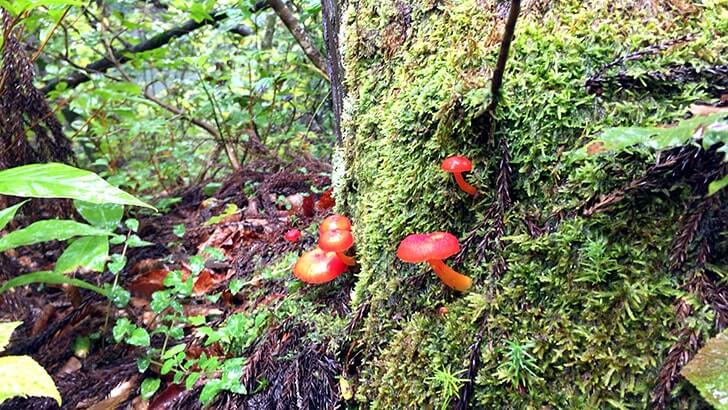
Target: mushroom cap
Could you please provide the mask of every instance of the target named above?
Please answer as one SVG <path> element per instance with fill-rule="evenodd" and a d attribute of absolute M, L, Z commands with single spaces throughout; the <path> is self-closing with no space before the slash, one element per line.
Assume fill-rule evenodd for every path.
<path fill-rule="evenodd" d="M 320 284 L 328 282 L 334 279 L 347 270 L 347 266 L 338 258 L 335 252 L 326 252 L 317 247 L 311 251 L 307 252 L 300 256 L 293 268 L 293 272 L 296 277 L 304 282 L 311 284 Z"/>
<path fill-rule="evenodd" d="M 459 252 L 460 248 L 457 238 L 453 235 L 447 232 L 435 232 L 424 234 L 411 234 L 401 241 L 397 251 L 397 255 L 400 260 L 411 263 L 418 263 L 430 260 L 440 260 L 445 259 Z"/>
<path fill-rule="evenodd" d="M 318 244 L 321 249 L 328 252 L 343 252 L 350 248 L 353 245 L 354 241 L 351 231 L 338 229 L 330 230 L 320 233 Z"/>
<path fill-rule="evenodd" d="M 452 173 L 458 173 L 471 171 L 473 167 L 471 161 L 467 157 L 463 156 L 451 156 L 443 161 L 441 165 L 442 170 Z"/>
<path fill-rule="evenodd" d="M 301 235 L 301 234 L 300 230 L 294 228 L 289 230 L 284 233 L 284 239 L 292 243 L 296 242 L 300 239 Z"/>
<path fill-rule="evenodd" d="M 347 231 L 351 230 L 351 222 L 346 216 L 335 214 L 327 217 L 322 221 L 319 227 L 319 232 L 322 233 L 326 231 L 333 230 L 342 230 Z"/>

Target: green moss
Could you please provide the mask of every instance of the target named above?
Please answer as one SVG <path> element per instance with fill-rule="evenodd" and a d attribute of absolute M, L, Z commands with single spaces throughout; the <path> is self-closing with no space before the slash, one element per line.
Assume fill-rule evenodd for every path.
<path fill-rule="evenodd" d="M 506 215 L 507 237 L 502 239 L 509 269 L 501 279 L 491 276 L 489 263 L 475 263 L 473 251 L 460 269 L 476 280 L 470 296 L 450 294 L 425 266 L 401 264 L 393 255 L 399 241 L 408 233 L 447 230 L 462 238 L 481 221 L 494 196 L 495 170 L 500 155 L 496 145 L 479 139 L 470 124 L 489 102 L 489 77 L 497 54 L 502 24 L 496 24 L 494 4 L 473 0 L 458 2 L 360 0 L 345 7 L 342 39 L 347 91 L 343 117 L 344 153 L 335 183 L 340 206 L 353 217 L 360 271 L 353 295 L 354 308 L 369 302 L 370 312 L 354 336 L 364 358 L 354 385 L 359 403 L 371 408 L 424 408 L 440 404 L 437 386 L 427 380 L 443 365 L 455 370 L 467 368 L 468 347 L 478 330 L 478 319 L 485 319 L 487 335 L 475 384 L 474 405 L 483 408 L 552 406 L 556 408 L 646 407 L 659 365 L 673 339 L 674 318 L 673 303 L 681 296 L 680 279 L 666 269 L 670 243 L 688 193 L 678 187 L 663 197 L 630 198 L 601 217 L 567 219 L 547 235 L 533 239 L 525 233 L 524 217 L 543 221 L 554 212 L 573 208 L 585 199 L 618 187 L 647 168 L 651 154 L 637 151 L 630 161 L 602 154 L 576 162 L 569 153 L 583 145 L 605 126 L 660 124 L 680 117 L 691 102 L 708 99 L 703 83 L 676 84 L 670 92 L 656 94 L 609 89 L 601 97 L 586 93 L 585 80 L 616 57 L 693 32 L 695 39 L 613 69 L 636 75 L 686 63 L 699 67 L 726 62 L 728 39 L 714 34 L 726 29 L 726 2 L 706 2 L 700 5 L 648 2 L 638 9 L 629 2 L 533 2 L 520 19 L 505 79 L 497 139 L 506 138 L 512 151 L 514 207 Z M 537 359 L 538 369 L 530 376 L 524 393 L 497 374 L 497 368 L 507 361 L 508 342 L 531 343 L 530 353 Z M 460 192 L 450 177 L 439 171 L 439 161 L 455 153 L 469 155 L 477 169 L 467 177 L 483 193 L 475 200 Z M 712 326 L 710 315 L 698 317 L 694 326 L 707 331 Z M 443 317 L 435 313 L 443 303 L 451 312 Z"/>

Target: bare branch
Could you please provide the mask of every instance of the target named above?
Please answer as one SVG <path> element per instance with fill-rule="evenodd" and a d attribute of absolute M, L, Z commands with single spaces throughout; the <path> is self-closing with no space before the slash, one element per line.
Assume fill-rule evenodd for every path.
<path fill-rule="evenodd" d="M 327 65 L 326 60 L 321 53 L 315 46 L 311 38 L 306 32 L 298 20 L 291 11 L 285 4 L 283 0 L 267 0 L 270 6 L 282 20 L 306 55 L 316 68 L 320 75 L 328 81 L 330 81 L 327 71 Z"/>
<path fill-rule="evenodd" d="M 502 85 L 503 77 L 511 43 L 513 39 L 516 24 L 520 11 L 520 0 L 512 0 L 504 31 L 503 37 L 491 84 L 491 102 L 487 110 L 493 116 L 500 97 L 500 90 Z"/>

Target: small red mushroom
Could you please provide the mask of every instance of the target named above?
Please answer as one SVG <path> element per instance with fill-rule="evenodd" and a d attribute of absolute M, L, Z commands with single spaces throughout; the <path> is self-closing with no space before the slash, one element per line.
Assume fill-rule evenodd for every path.
<path fill-rule="evenodd" d="M 342 215 L 335 214 L 327 217 L 322 221 L 319 227 L 319 233 L 331 230 L 340 230 L 351 231 L 351 221 L 347 217 Z"/>
<path fill-rule="evenodd" d="M 347 266 L 339 258 L 335 252 L 326 252 L 317 247 L 311 251 L 307 252 L 300 256 L 293 268 L 293 272 L 296 277 L 304 282 L 311 284 L 321 284 L 331 281 L 347 270 Z"/>
<path fill-rule="evenodd" d="M 458 185 L 463 191 L 471 195 L 476 195 L 476 188 L 466 182 L 463 178 L 462 173 L 471 171 L 473 167 L 471 162 L 466 156 L 453 156 L 444 160 L 441 165 L 442 170 L 453 174 Z"/>
<path fill-rule="evenodd" d="M 301 234 L 300 230 L 294 228 L 289 230 L 284 233 L 284 239 L 288 241 L 289 242 L 293 243 L 297 242 L 300 238 Z"/>
<path fill-rule="evenodd" d="M 320 233 L 318 244 L 321 249 L 328 252 L 335 252 L 340 259 L 347 265 L 352 266 L 356 263 L 353 258 L 344 254 L 345 251 L 349 249 L 353 245 L 354 239 L 350 231 L 339 229 L 335 229 L 333 230 L 328 230 Z"/>
<path fill-rule="evenodd" d="M 472 284 L 472 279 L 457 272 L 445 264 L 442 260 L 459 252 L 460 248 L 457 238 L 452 234 L 445 232 L 435 232 L 426 234 L 413 234 L 406 237 L 399 245 L 397 252 L 398 258 L 404 262 L 415 263 L 427 262 L 432 268 L 443 283 L 453 289 L 460 291 L 466 291 Z"/>

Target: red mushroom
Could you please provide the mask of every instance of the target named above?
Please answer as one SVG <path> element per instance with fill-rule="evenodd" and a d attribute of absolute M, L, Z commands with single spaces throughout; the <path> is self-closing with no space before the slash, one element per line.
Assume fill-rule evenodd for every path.
<path fill-rule="evenodd" d="M 442 170 L 453 174 L 458 185 L 463 191 L 471 195 L 476 195 L 476 188 L 466 182 L 463 178 L 462 173 L 471 171 L 473 167 L 471 162 L 466 156 L 453 156 L 444 160 L 441 165 Z"/>
<path fill-rule="evenodd" d="M 311 284 L 321 284 L 331 281 L 347 270 L 347 267 L 338 257 L 335 252 L 326 252 L 317 247 L 311 251 L 307 252 L 300 256 L 293 268 L 293 272 L 296 277 L 304 282 Z"/>
<path fill-rule="evenodd" d="M 355 264 L 355 259 L 343 253 L 353 245 L 354 240 L 351 232 L 347 230 L 336 229 L 334 230 L 328 230 L 320 233 L 318 244 L 321 249 L 328 252 L 335 252 L 340 259 L 347 265 L 352 266 Z"/>
<path fill-rule="evenodd" d="M 294 228 L 289 230 L 284 233 L 284 239 L 292 243 L 296 242 L 300 239 L 301 235 L 301 234 L 300 230 Z"/>
<path fill-rule="evenodd" d="M 445 232 L 435 232 L 426 234 L 413 234 L 406 237 L 399 245 L 397 252 L 398 258 L 404 262 L 415 263 L 428 262 L 437 275 L 442 281 L 446 285 L 453 289 L 460 291 L 466 291 L 472 284 L 472 279 L 457 272 L 445 264 L 442 260 L 459 252 L 460 247 L 457 238 L 452 234 Z"/>
<path fill-rule="evenodd" d="M 327 217 L 322 221 L 319 227 L 319 233 L 331 230 L 340 230 L 351 231 L 351 221 L 347 217 L 342 215 L 335 214 Z"/>

